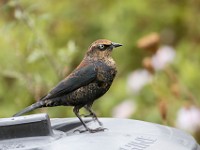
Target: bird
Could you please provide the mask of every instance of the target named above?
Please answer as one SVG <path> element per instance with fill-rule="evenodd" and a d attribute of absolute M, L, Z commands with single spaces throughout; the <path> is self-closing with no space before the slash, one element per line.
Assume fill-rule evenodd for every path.
<path fill-rule="evenodd" d="M 111 55 L 114 48 L 122 46 L 122 44 L 116 43 L 106 39 L 100 39 L 93 42 L 89 47 L 85 54 L 84 58 L 76 68 L 66 77 L 57 84 L 52 90 L 39 100 L 31 105 L 22 110 L 14 115 L 12 116 L 15 117 L 20 116 L 35 109 L 44 107 L 67 106 L 72 106 L 74 114 L 75 114 L 84 127 L 86 129 L 79 132 L 89 131 L 91 133 L 106 130 L 102 127 L 102 123 L 98 119 L 95 113 L 91 108 L 95 100 L 96 100 L 105 94 L 109 89 L 117 73 L 116 63 L 115 62 Z M 91 116 L 101 127 L 94 129 L 89 128 L 83 120 L 79 112 L 80 108 L 84 108 L 90 113 L 84 117 L 88 117 Z"/>

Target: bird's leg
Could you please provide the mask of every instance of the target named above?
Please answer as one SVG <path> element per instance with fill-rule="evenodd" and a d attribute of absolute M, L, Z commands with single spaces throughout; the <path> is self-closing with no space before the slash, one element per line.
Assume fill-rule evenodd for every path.
<path fill-rule="evenodd" d="M 90 107 L 91 109 L 92 103 L 88 104 L 83 107 L 90 113 L 88 114 L 81 114 L 81 116 L 86 117 L 92 117 L 94 120 L 94 114 L 93 116 L 94 112 L 90 110 L 89 111 Z"/>
<path fill-rule="evenodd" d="M 100 131 L 104 131 L 105 129 L 106 128 L 101 128 L 91 129 L 88 127 L 87 126 L 80 116 L 79 113 L 79 109 L 81 108 L 77 107 L 73 107 L 75 108 L 73 110 L 75 114 L 79 119 L 85 128 L 87 130 L 76 130 L 73 132 L 78 131 L 81 133 L 88 131 L 91 133 L 99 132 Z"/>
<path fill-rule="evenodd" d="M 85 123 L 82 119 L 80 115 L 79 114 L 79 108 L 78 107 L 74 107 L 73 111 L 75 114 L 79 119 L 85 128 L 86 130 L 90 130 L 89 129 Z"/>
<path fill-rule="evenodd" d="M 91 114 L 89 114 L 85 117 L 88 117 L 92 116 L 92 118 L 93 118 L 97 121 L 100 126 L 104 126 L 103 125 L 99 120 L 94 112 L 91 108 L 92 107 L 87 105 L 83 107 Z"/>

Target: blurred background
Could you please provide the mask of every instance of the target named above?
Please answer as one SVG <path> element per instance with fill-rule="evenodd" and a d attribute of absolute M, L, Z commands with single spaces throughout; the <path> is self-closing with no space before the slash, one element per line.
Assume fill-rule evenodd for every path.
<path fill-rule="evenodd" d="M 175 127 L 183 129 L 194 135 L 196 139 L 200 142 L 200 59 L 200 0 L 171 0 L 163 1 L 157 0 L 141 1 L 137 0 L 133 1 L 109 0 L 94 1 L 90 0 L 76 0 L 70 1 L 62 0 L 58 1 L 52 0 L 0 0 L 0 117 L 9 117 L 18 111 L 40 99 L 43 96 L 54 86 L 77 66 L 83 57 L 85 52 L 90 44 L 97 39 L 104 38 L 117 42 L 122 43 L 123 47 L 118 48 L 113 52 L 113 56 L 117 64 L 118 70 L 118 74 L 110 90 L 93 105 L 93 109 L 97 112 L 98 116 L 105 117 L 112 117 L 129 118 L 147 121 Z M 46 108 L 37 110 L 33 113 L 47 112 L 52 117 L 74 117 L 71 107 L 59 107 L 55 108 Z"/>

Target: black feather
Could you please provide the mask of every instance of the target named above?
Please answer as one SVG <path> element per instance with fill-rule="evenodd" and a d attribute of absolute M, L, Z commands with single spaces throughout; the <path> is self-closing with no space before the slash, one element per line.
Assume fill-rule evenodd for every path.
<path fill-rule="evenodd" d="M 14 115 L 12 116 L 14 117 L 21 116 L 21 115 L 36 109 L 39 108 L 40 108 L 44 106 L 44 101 L 39 101 L 27 107 Z"/>

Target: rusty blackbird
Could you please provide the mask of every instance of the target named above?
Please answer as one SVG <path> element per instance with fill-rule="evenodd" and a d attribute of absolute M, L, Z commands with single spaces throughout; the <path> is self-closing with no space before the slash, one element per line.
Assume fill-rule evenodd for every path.
<path fill-rule="evenodd" d="M 30 111 L 34 110 L 38 108 L 47 107 L 62 106 L 60 105 L 67 106 L 74 106 L 73 111 L 78 118 L 86 129 L 83 131 L 95 132 L 104 130 L 104 128 L 100 127 L 95 129 L 90 129 L 82 119 L 79 113 L 79 109 L 83 107 L 89 112 L 88 116 L 92 116 L 94 120 L 98 122 L 101 127 L 101 123 L 94 112 L 91 108 L 94 101 L 106 93 L 109 89 L 117 72 L 115 62 L 111 56 L 112 50 L 117 47 L 122 46 L 122 44 L 112 42 L 109 40 L 103 39 L 99 39 L 91 44 L 86 53 L 85 56 L 81 62 L 73 72 L 60 82 L 45 96 L 35 103 L 27 107 L 21 111 L 15 114 L 14 117 L 19 116 Z"/>

